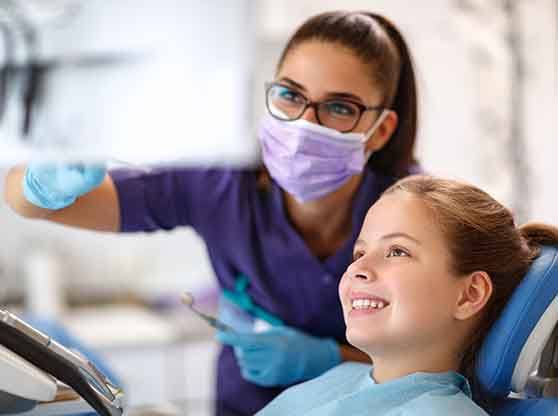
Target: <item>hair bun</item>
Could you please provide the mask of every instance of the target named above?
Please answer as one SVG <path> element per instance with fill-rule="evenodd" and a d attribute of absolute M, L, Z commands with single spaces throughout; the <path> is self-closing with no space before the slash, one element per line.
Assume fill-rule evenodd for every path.
<path fill-rule="evenodd" d="M 535 222 L 530 222 L 517 227 L 520 234 L 526 241 L 529 247 L 536 250 L 535 256 L 538 255 L 538 248 L 542 245 L 558 245 L 558 228 L 543 223 Z"/>

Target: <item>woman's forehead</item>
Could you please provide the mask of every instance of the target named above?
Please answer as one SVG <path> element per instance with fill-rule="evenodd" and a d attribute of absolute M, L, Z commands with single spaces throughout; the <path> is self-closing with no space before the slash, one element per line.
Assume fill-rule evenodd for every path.
<path fill-rule="evenodd" d="M 294 47 L 287 55 L 277 74 L 278 78 L 286 77 L 300 84 L 311 92 L 317 91 L 324 93 L 334 91 L 339 92 L 344 91 L 368 98 L 382 95 L 372 80 L 371 73 L 371 67 L 365 63 L 349 49 L 339 44 L 314 40 L 304 42 Z"/>

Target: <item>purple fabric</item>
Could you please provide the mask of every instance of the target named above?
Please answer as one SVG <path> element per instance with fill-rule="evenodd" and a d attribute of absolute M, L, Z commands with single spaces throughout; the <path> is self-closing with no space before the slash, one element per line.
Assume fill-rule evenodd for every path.
<path fill-rule="evenodd" d="M 263 160 L 272 178 L 284 189 L 295 197 L 298 201 L 303 202 L 319 198 L 337 189 L 347 181 L 350 177 L 363 171 L 365 165 L 364 134 L 347 133 L 343 134 L 336 131 L 307 121 L 302 119 L 294 121 L 280 121 L 268 114 L 260 122 L 259 134 L 262 150 Z"/>
<path fill-rule="evenodd" d="M 180 169 L 161 169 L 148 174 L 136 171 L 118 170 L 110 172 L 119 196 L 122 232 L 166 230 L 179 226 L 192 226 L 206 242 L 208 252 L 220 286 L 233 290 L 235 278 L 242 272 L 252 280 L 248 292 L 257 304 L 280 318 L 287 324 L 315 336 L 332 337 L 345 343 L 345 327 L 337 292 L 338 283 L 352 257 L 352 248 L 368 209 L 384 189 L 393 183 L 393 179 L 375 173 L 367 168 L 352 209 L 353 235 L 337 253 L 323 261 L 315 258 L 301 237 L 292 226 L 284 209 L 281 189 L 273 182 L 269 191 L 258 190 L 256 170 Z M 222 349 L 218 362 L 217 393 L 217 415 L 253 415 L 278 394 L 283 389 L 265 388 L 250 384 L 242 379 L 231 349 L 227 347 Z"/>

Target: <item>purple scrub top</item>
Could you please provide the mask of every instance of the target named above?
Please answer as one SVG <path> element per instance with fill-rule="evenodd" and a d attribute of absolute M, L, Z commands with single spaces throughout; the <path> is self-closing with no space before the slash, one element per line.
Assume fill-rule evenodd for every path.
<path fill-rule="evenodd" d="M 288 325 L 318 337 L 332 337 L 345 344 L 345 327 L 337 287 L 342 275 L 352 259 L 352 250 L 367 211 L 383 191 L 394 182 L 394 178 L 377 173 L 367 168 L 352 207 L 353 232 L 350 239 L 331 257 L 321 260 L 314 256 L 287 217 L 281 189 L 272 180 L 270 188 L 264 191 L 258 185 L 258 174 L 257 170 L 166 168 L 147 173 L 131 170 L 115 170 L 110 172 L 118 193 L 122 232 L 169 230 L 178 226 L 192 226 L 205 241 L 211 262 L 221 287 L 234 290 L 235 279 L 242 273 L 250 278 L 250 285 L 247 291 L 256 304 L 283 320 Z M 218 416 L 239 415 L 253 415 L 279 394 L 285 388 L 269 388 L 257 386 L 243 379 L 231 348 L 225 345 L 220 352 L 217 368 L 217 412 Z"/>

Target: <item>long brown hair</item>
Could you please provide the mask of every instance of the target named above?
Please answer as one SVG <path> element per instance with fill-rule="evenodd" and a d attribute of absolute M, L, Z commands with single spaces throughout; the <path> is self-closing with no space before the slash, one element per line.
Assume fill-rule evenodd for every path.
<path fill-rule="evenodd" d="M 465 375 L 476 390 L 477 382 L 474 372 L 474 366 L 477 353 L 483 340 L 533 261 L 539 254 L 541 244 L 558 244 L 558 228 L 540 223 L 530 223 L 517 227 L 510 211 L 485 192 L 471 185 L 456 181 L 440 179 L 427 176 L 416 175 L 400 180 L 383 193 L 405 192 L 417 197 L 430 209 L 446 240 L 450 255 L 450 270 L 458 276 L 464 276 L 476 271 L 484 271 L 489 275 L 493 285 L 493 292 L 485 308 L 482 323 L 475 330 L 464 349 L 460 371 Z"/>
<path fill-rule="evenodd" d="M 394 24 L 384 17 L 373 13 L 361 12 L 331 11 L 314 16 L 303 23 L 291 37 L 282 53 L 278 65 L 279 70 L 290 51 L 298 45 L 309 40 L 316 40 L 338 44 L 351 50 L 370 68 L 370 78 L 383 92 L 383 106 L 391 109 L 397 113 L 399 121 L 398 125 L 391 138 L 383 148 L 371 156 L 368 163 L 371 168 L 386 174 L 398 177 L 406 176 L 415 162 L 414 149 L 417 127 L 417 114 L 418 110 L 416 80 L 410 53 L 403 36 Z"/>

